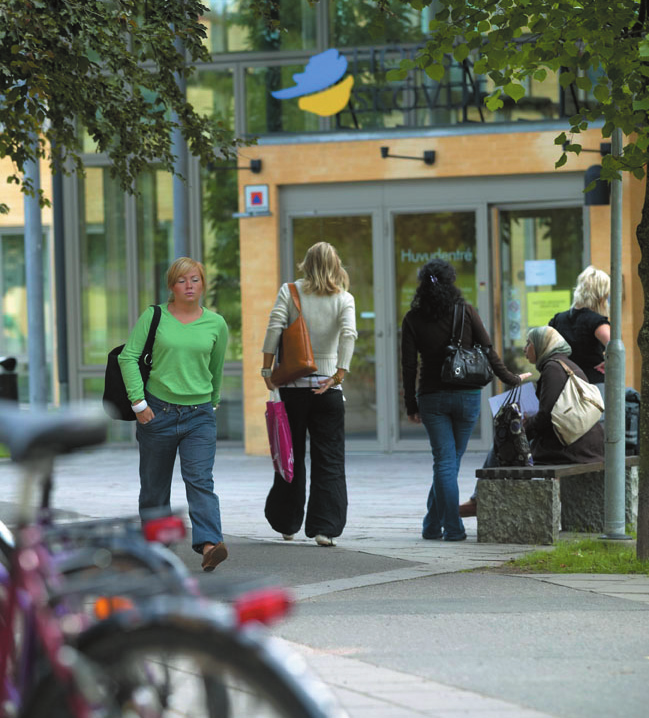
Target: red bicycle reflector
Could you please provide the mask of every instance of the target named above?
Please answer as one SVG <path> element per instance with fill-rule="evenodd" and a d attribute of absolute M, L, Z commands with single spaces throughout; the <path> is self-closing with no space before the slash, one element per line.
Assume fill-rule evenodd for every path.
<path fill-rule="evenodd" d="M 278 588 L 251 590 L 236 599 L 233 604 L 239 626 L 254 620 L 266 624 L 288 613 L 292 603 L 292 599 L 286 590 Z"/>
<path fill-rule="evenodd" d="M 147 541 L 152 542 L 158 542 L 164 544 L 170 544 L 182 540 L 186 535 L 186 530 L 184 522 L 180 517 L 174 516 L 166 516 L 148 520 L 143 524 L 143 533 Z"/>

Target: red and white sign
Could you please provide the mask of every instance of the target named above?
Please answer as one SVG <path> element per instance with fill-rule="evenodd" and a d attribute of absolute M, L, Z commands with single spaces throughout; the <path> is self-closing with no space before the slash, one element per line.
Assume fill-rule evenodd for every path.
<path fill-rule="evenodd" d="M 245 209 L 246 213 L 267 213 L 269 210 L 268 185 L 251 185 L 249 186 L 245 186 Z"/>

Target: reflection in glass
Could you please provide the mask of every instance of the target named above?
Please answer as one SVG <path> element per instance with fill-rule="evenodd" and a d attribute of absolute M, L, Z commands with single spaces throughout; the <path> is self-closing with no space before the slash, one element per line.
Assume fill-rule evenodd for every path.
<path fill-rule="evenodd" d="M 231 70 L 196 70 L 187 81 L 187 100 L 199 114 L 209 116 L 217 122 L 221 122 L 224 129 L 234 133 L 234 95 L 233 76 Z"/>
<path fill-rule="evenodd" d="M 128 304 L 126 280 L 126 252 L 124 195 L 116 181 L 110 178 L 108 168 L 87 168 L 85 177 L 79 177 L 80 214 L 79 220 L 80 238 L 81 308 L 82 330 L 82 363 L 105 365 L 107 349 L 123 343 L 128 331 Z"/>
<path fill-rule="evenodd" d="M 275 8 L 269 8 L 272 20 L 277 20 L 282 30 L 269 30 L 254 11 L 249 0 L 204 0 L 208 9 L 202 19 L 206 26 L 207 32 L 206 42 L 211 53 L 251 51 L 293 50 L 308 50 L 316 47 L 316 6 L 307 0 L 278 0 Z"/>
<path fill-rule="evenodd" d="M 344 390 L 347 401 L 345 407 L 345 430 L 348 438 L 377 440 L 374 314 L 374 307 L 371 215 L 357 216 L 293 218 L 293 250 L 296 264 L 302 260 L 308 248 L 319 241 L 326 241 L 335 246 L 350 277 L 350 290 L 355 299 L 358 337 L 348 379 L 345 383 Z"/>
<path fill-rule="evenodd" d="M 166 282 L 166 273 L 174 257 L 173 230 L 173 185 L 171 173 L 157 170 L 143 173 L 137 179 L 136 219 L 137 223 L 139 288 L 138 309 L 140 313 L 152 303 L 162 303 L 169 297 Z"/>
<path fill-rule="evenodd" d="M 28 367 L 28 326 L 24 235 L 22 230 L 0 230 L 0 309 L 2 317 L 2 330 L 0 334 L 0 355 L 17 358 L 18 389 L 19 399 L 27 399 L 29 392 Z M 51 279 L 49 234 L 44 227 L 42 250 L 44 289 L 45 346 L 48 389 L 48 399 L 52 401 L 53 341 L 53 303 Z"/>
<path fill-rule="evenodd" d="M 474 212 L 436 212 L 430 213 L 396 214 L 394 219 L 395 272 L 396 292 L 397 350 L 400 357 L 401 333 L 401 324 L 404 316 L 409 309 L 418 283 L 417 274 L 421 267 L 434 258 L 444 259 L 454 266 L 457 274 L 456 282 L 466 300 L 475 306 L 476 300 L 476 225 Z M 400 388 L 400 438 L 422 437 L 421 427 L 409 422 L 403 411 L 403 393 L 400 360 L 398 384 Z"/>
<path fill-rule="evenodd" d="M 208 283 L 204 299 L 205 305 L 221 314 L 225 319 L 229 329 L 229 337 L 219 411 L 217 413 L 217 440 L 241 440 L 243 436 L 243 402 L 240 268 L 239 239 L 239 220 L 231 217 L 238 209 L 238 190 L 237 173 L 233 171 L 211 171 L 204 169 L 202 173 L 203 224 L 203 254 Z"/>
<path fill-rule="evenodd" d="M 280 100 L 271 96 L 271 92 L 294 85 L 293 75 L 303 71 L 304 65 L 291 65 L 280 67 L 269 67 L 247 68 L 245 77 L 246 89 L 246 109 L 247 133 L 252 134 L 263 134 L 285 132 L 309 132 L 318 130 L 318 116 L 300 109 L 297 99 L 287 100 Z"/>
<path fill-rule="evenodd" d="M 571 291 L 582 268 L 583 244 L 582 210 L 578 207 L 570 208 L 515 210 L 500 210 L 499 215 L 502 291 L 502 317 L 503 357 L 506 365 L 514 372 L 534 371 L 534 367 L 527 363 L 522 353 L 528 328 L 546 324 L 557 312 L 567 310 L 571 303 Z M 541 260 L 548 263 L 540 266 L 545 269 L 538 280 L 546 283 L 539 285 L 528 283 L 537 281 L 530 276 L 526 277 L 527 262 Z"/>
<path fill-rule="evenodd" d="M 376 3 L 365 0 L 330 0 L 329 7 L 331 46 L 336 48 L 375 45 L 412 43 L 421 41 L 425 35 L 428 21 L 430 17 L 430 9 L 416 11 L 406 3 L 391 3 L 389 16 L 377 12 Z"/>

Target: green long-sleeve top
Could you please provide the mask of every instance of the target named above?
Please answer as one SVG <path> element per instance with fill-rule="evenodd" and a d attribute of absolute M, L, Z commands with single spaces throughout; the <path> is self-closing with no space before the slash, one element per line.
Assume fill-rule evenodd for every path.
<path fill-rule="evenodd" d="M 152 355 L 152 368 L 146 389 L 161 401 L 183 405 L 201 404 L 210 401 L 215 407 L 219 404 L 225 354 L 228 338 L 227 324 L 222 316 L 205 308 L 199 318 L 188 324 L 183 324 L 169 312 L 167 304 L 162 304 L 160 324 L 157 329 Z M 119 358 L 120 367 L 129 398 L 133 402 L 144 397 L 144 388 L 137 362 L 144 347 L 153 316 L 153 307 L 149 307 L 138 319 Z"/>

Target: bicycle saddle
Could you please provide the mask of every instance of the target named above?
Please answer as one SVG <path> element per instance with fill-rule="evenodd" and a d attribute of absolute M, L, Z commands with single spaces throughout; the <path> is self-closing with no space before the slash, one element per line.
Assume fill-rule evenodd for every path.
<path fill-rule="evenodd" d="M 71 408 L 54 412 L 42 410 L 28 411 L 21 411 L 14 402 L 0 402 L 0 442 L 6 445 L 10 452 L 13 461 L 20 462 L 67 453 L 79 448 L 100 444 L 105 440 L 107 432 L 107 418 L 97 410 L 81 407 Z"/>

